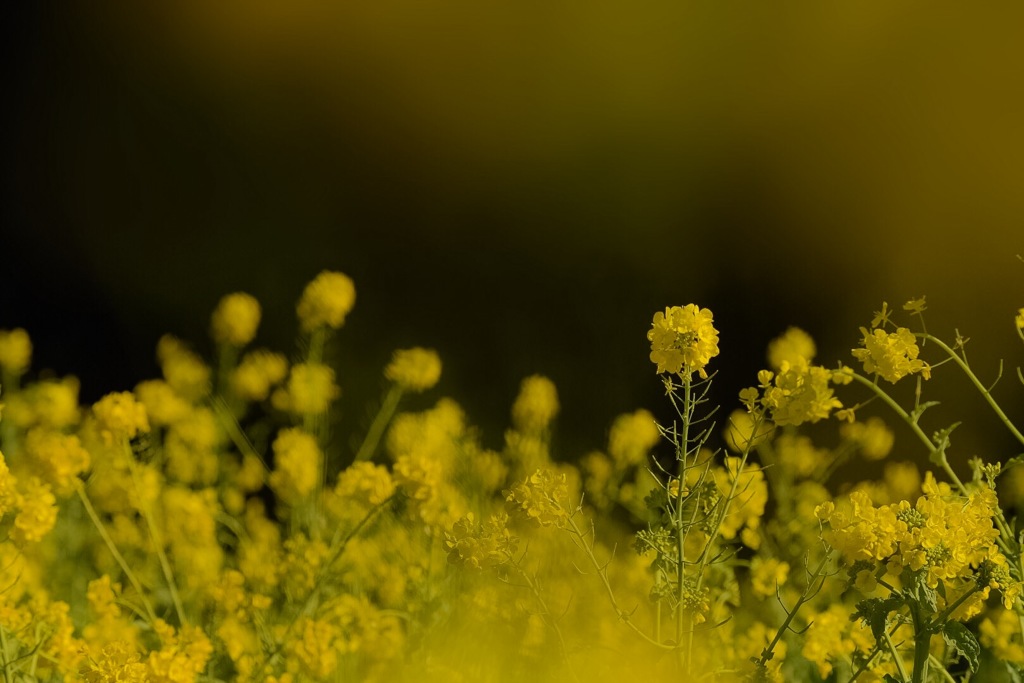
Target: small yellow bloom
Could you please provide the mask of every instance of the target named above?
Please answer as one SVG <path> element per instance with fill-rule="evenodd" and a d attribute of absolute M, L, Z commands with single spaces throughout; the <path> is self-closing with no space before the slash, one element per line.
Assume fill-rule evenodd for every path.
<path fill-rule="evenodd" d="M 439 380 L 441 373 L 441 361 L 435 350 L 418 347 L 407 349 L 395 350 L 391 361 L 385 370 L 385 377 L 405 390 L 418 393 L 432 388 Z"/>
<path fill-rule="evenodd" d="M 1016 327 L 1020 330 L 1024 330 L 1024 308 L 1020 308 L 1017 315 L 1015 319 Z"/>
<path fill-rule="evenodd" d="M 345 317 L 352 308 L 355 301 L 355 285 L 349 277 L 339 272 L 323 271 L 311 282 L 307 285 L 297 306 L 297 313 L 303 332 L 310 332 L 321 326 L 337 329 L 343 325 Z"/>
<path fill-rule="evenodd" d="M 211 331 L 213 338 L 217 343 L 240 347 L 249 343 L 255 335 L 261 318 L 261 310 L 259 302 L 249 294 L 242 292 L 238 292 L 223 297 L 212 314 L 211 325 Z"/>

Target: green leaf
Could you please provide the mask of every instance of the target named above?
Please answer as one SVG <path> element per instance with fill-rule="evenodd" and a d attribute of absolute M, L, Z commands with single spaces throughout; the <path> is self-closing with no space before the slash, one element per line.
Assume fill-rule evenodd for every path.
<path fill-rule="evenodd" d="M 904 604 L 904 599 L 892 596 L 886 599 L 876 598 L 869 598 L 856 603 L 857 611 L 851 616 L 851 620 L 861 619 L 871 630 L 876 641 L 880 641 L 884 638 L 887 628 L 888 615 Z"/>
<path fill-rule="evenodd" d="M 946 642 L 957 650 L 967 661 L 972 672 L 976 672 L 978 667 L 978 661 L 981 650 L 980 646 L 975 636 L 963 623 L 951 621 L 945 624 L 943 628 L 943 636 Z"/>
<path fill-rule="evenodd" d="M 937 401 L 929 401 L 918 405 L 910 414 L 912 422 L 916 423 L 922 414 L 929 408 L 941 404 Z"/>

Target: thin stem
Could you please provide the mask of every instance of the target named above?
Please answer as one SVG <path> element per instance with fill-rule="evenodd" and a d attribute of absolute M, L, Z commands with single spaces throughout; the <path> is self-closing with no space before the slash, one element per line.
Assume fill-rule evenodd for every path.
<path fill-rule="evenodd" d="M 139 596 L 151 625 L 156 623 L 156 615 L 140 583 L 117 548 L 86 494 L 83 485 L 79 484 L 76 488 L 77 493 L 88 515 L 113 556 L 129 581 Z"/>
<path fill-rule="evenodd" d="M 677 646 L 666 645 L 650 637 L 631 621 L 629 613 L 620 608 L 609 580 L 605 569 L 597 559 L 593 551 L 582 532 L 570 514 L 567 518 L 571 528 L 567 529 L 580 541 L 576 545 L 582 549 L 602 581 L 612 606 L 618 617 L 628 625 L 632 630 L 649 643 L 663 649 L 674 650 Z"/>
<path fill-rule="evenodd" d="M 1024 435 L 1015 426 L 996 402 L 989 391 L 981 382 L 977 376 L 970 368 L 967 362 L 952 349 L 939 339 L 928 334 L 914 335 L 933 342 L 946 352 L 968 377 L 1000 419 L 1020 443 L 1024 445 Z"/>
<path fill-rule="evenodd" d="M 381 438 L 395 411 L 403 394 L 402 388 L 395 384 L 391 385 L 366 435 L 355 456 L 355 462 L 358 462 L 371 459 L 375 453 Z"/>
<path fill-rule="evenodd" d="M 812 590 L 814 583 L 821 577 L 824 584 L 823 572 L 825 567 L 832 556 L 833 551 L 829 550 L 812 573 L 811 578 L 803 592 L 791 610 L 787 610 L 787 617 L 777 631 L 772 641 L 763 649 L 758 664 L 765 667 L 771 658 L 773 650 L 790 626 L 797 613 L 804 603 L 808 602 L 818 591 Z"/>
<path fill-rule="evenodd" d="M 883 632 L 885 642 L 891 653 L 895 664 L 900 675 L 902 681 L 908 681 L 908 675 L 901 656 L 895 646 L 888 631 Z"/>

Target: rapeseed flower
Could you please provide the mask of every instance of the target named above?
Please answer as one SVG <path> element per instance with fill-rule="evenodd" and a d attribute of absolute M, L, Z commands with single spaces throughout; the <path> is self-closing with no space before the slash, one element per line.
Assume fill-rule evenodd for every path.
<path fill-rule="evenodd" d="M 513 404 L 512 411 L 512 423 L 519 430 L 526 433 L 536 433 L 544 430 L 557 415 L 559 411 L 559 404 L 557 390 L 554 383 L 547 377 L 540 375 L 533 375 L 522 380 L 519 392 Z"/>
<path fill-rule="evenodd" d="M 28 334 L 22 327 L 12 330 L 0 330 L 0 368 L 13 375 L 19 376 L 25 373 L 30 366 L 32 351 L 32 344 Z"/>
<path fill-rule="evenodd" d="M 702 309 L 693 303 L 683 307 L 667 307 L 664 312 L 655 313 L 651 330 L 646 334 L 651 344 L 650 361 L 656 364 L 658 373 L 669 373 L 689 377 L 696 371 L 703 378 L 707 378 L 706 366 L 712 357 L 719 355 L 718 332 L 712 324 L 713 316 L 709 309 Z"/>
<path fill-rule="evenodd" d="M 385 369 L 385 377 L 396 384 L 404 390 L 417 393 L 425 391 L 437 384 L 441 374 L 441 361 L 435 350 L 418 347 L 409 349 L 396 350 L 389 365 Z"/>
<path fill-rule="evenodd" d="M 211 317 L 211 335 L 216 343 L 237 347 L 242 347 L 251 342 L 255 336 L 261 317 L 261 308 L 259 302 L 249 294 L 242 292 L 238 292 L 223 297 L 218 304 Z"/>
<path fill-rule="evenodd" d="M 863 337 L 861 344 L 864 348 L 852 350 L 852 354 L 864 364 L 865 373 L 878 374 L 893 384 L 903 377 L 915 373 L 919 373 L 926 379 L 930 379 L 931 366 L 918 358 L 919 350 L 913 334 L 906 328 L 898 328 L 894 333 L 887 333 L 881 329 L 875 329 L 870 332 L 862 326 L 861 331 Z"/>
<path fill-rule="evenodd" d="M 302 330 L 308 333 L 320 327 L 338 329 L 343 325 L 345 317 L 353 307 L 355 300 L 355 285 L 349 277 L 339 272 L 323 271 L 306 286 L 297 305 L 297 314 Z"/>

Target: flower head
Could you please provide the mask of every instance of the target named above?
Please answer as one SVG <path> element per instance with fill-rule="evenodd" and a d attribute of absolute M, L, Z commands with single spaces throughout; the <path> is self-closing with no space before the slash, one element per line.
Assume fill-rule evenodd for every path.
<path fill-rule="evenodd" d="M 863 362 L 865 371 L 870 374 L 876 373 L 892 383 L 907 375 L 920 372 L 925 379 L 930 379 L 930 366 L 922 360 L 918 359 L 919 350 L 913 334 L 906 328 L 898 328 L 894 333 L 887 333 L 881 329 L 875 329 L 870 332 L 862 326 L 861 331 L 863 337 L 861 344 L 864 348 L 851 350 L 854 357 Z"/>
<path fill-rule="evenodd" d="M 15 375 L 22 375 L 28 368 L 31 360 L 32 348 L 30 337 L 24 329 L 19 328 L 14 330 L 0 330 L 0 367 Z"/>
<path fill-rule="evenodd" d="M 702 309 L 693 303 L 683 307 L 668 307 L 664 313 L 658 311 L 654 316 L 652 327 L 648 332 L 648 339 L 651 343 L 650 360 L 656 364 L 658 373 L 670 373 L 689 376 L 694 372 L 698 372 L 702 378 L 707 378 L 705 367 L 711 358 L 719 354 L 718 343 L 718 332 L 712 325 L 713 314 L 709 309 Z"/>
<path fill-rule="evenodd" d="M 341 327 L 347 314 L 355 303 L 355 287 L 351 279 L 342 273 L 330 271 L 323 271 L 311 282 L 306 287 L 297 306 L 297 313 L 303 332 L 310 332 L 321 326 L 337 329 Z"/>
<path fill-rule="evenodd" d="M 248 293 L 238 292 L 223 297 L 212 314 L 211 325 L 211 332 L 215 341 L 220 344 L 226 344 L 239 347 L 247 344 L 253 339 L 260 321 L 261 311 L 259 302 Z"/>
<path fill-rule="evenodd" d="M 385 369 L 385 377 L 407 391 L 418 392 L 426 391 L 436 385 L 441 375 L 441 362 L 437 353 L 431 349 L 416 347 L 410 349 L 396 350 L 389 365 Z"/>

